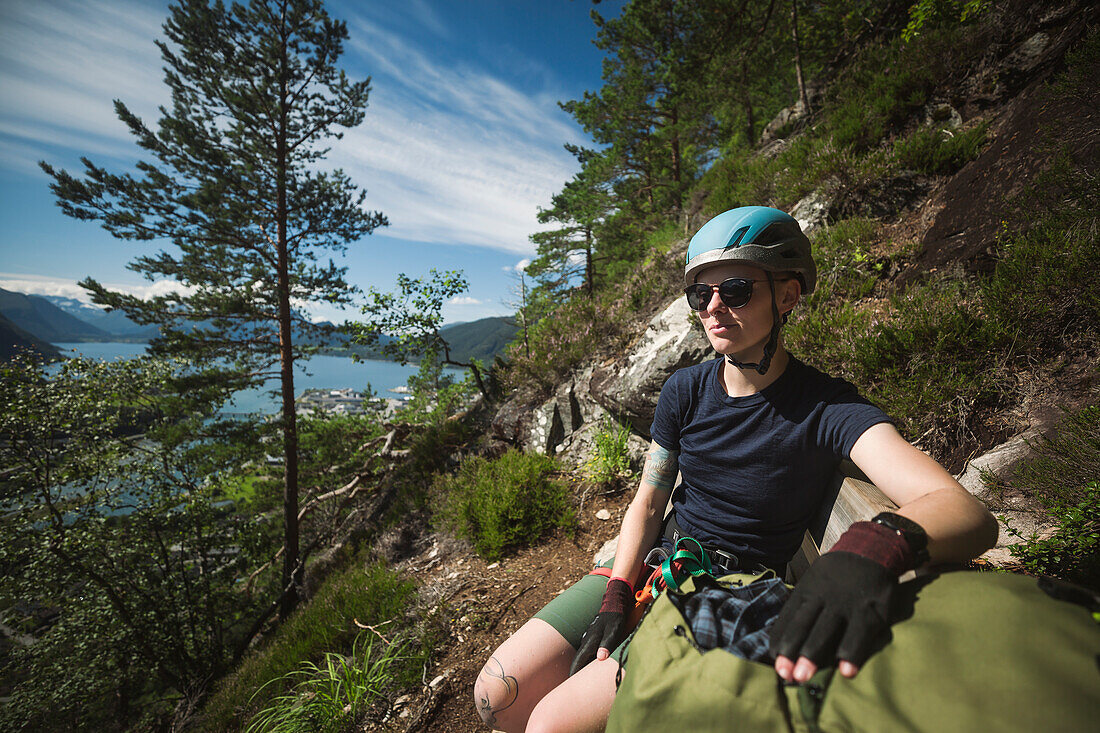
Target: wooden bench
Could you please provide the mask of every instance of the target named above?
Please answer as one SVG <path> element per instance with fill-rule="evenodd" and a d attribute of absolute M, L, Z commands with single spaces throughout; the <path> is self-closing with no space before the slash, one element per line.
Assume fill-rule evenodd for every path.
<path fill-rule="evenodd" d="M 796 582 L 819 556 L 833 546 L 845 530 L 855 522 L 868 520 L 881 512 L 894 510 L 898 507 L 866 478 L 853 463 L 845 460 L 835 476 L 819 512 L 805 535 L 800 549 L 791 560 L 786 580 L 791 583 Z"/>

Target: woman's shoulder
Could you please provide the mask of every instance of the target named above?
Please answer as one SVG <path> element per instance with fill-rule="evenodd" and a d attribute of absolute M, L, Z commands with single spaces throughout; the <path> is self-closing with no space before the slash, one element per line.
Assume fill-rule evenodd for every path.
<path fill-rule="evenodd" d="M 832 401 L 847 395 L 859 395 L 857 388 L 844 378 L 830 375 L 806 363 L 792 355 L 788 371 L 790 384 L 797 385 L 803 393 L 813 395 L 824 401 Z"/>

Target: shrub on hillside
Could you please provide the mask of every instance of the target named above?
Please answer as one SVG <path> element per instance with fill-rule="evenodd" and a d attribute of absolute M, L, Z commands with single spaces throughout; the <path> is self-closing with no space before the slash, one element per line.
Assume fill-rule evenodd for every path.
<path fill-rule="evenodd" d="M 538 540 L 548 531 L 559 527 L 569 529 L 574 526 L 575 514 L 570 505 L 566 486 L 554 477 L 557 467 L 553 458 L 511 450 L 494 461 L 478 457 L 464 460 L 456 474 L 438 479 L 436 487 L 441 499 L 441 506 L 436 516 L 438 524 L 471 541 L 479 554 L 487 559 L 498 559 L 507 551 Z"/>
<path fill-rule="evenodd" d="M 895 160 L 900 167 L 932 175 L 954 173 L 971 160 L 976 159 L 986 145 L 988 124 L 983 123 L 967 130 L 952 131 L 935 126 L 923 126 L 908 137 L 902 138 L 895 143 L 893 152 Z"/>
<path fill-rule="evenodd" d="M 968 36 L 979 32 L 972 28 L 946 28 L 922 34 L 909 43 L 897 39 L 883 46 L 864 48 L 857 60 L 846 69 L 833 87 L 825 110 L 826 124 L 837 145 L 860 151 L 876 146 L 887 134 L 903 125 L 911 116 L 929 102 L 934 90 L 951 82 L 953 74 L 964 74 L 969 65 L 964 61 L 973 54 L 974 40 Z"/>
<path fill-rule="evenodd" d="M 1100 404 L 1066 415 L 1054 434 L 1042 437 L 1033 445 L 1035 455 L 1015 469 L 1012 475 L 1002 480 L 986 476 L 987 482 L 994 491 L 1014 488 L 1037 496 L 1060 525 L 1052 536 L 1042 539 L 1032 537 L 1011 548 L 1012 555 L 1031 573 L 1052 575 L 1100 590 L 1100 481 L 1095 477 L 1100 476 Z"/>

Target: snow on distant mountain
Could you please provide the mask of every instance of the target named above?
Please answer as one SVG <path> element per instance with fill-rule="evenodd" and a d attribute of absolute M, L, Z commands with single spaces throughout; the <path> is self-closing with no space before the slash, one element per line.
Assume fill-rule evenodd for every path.
<path fill-rule="evenodd" d="M 128 340 L 135 339 L 147 340 L 156 337 L 160 331 L 157 327 L 148 325 L 144 326 L 136 324 L 120 311 L 107 312 L 101 307 L 72 298 L 63 296 L 44 295 L 40 296 L 67 313 L 105 332 L 122 337 Z"/>

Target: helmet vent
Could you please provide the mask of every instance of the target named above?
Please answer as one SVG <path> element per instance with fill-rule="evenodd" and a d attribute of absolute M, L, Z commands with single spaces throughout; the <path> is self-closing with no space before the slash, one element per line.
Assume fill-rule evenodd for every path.
<path fill-rule="evenodd" d="M 769 246 L 790 239 L 794 233 L 791 226 L 792 222 L 775 222 L 767 227 L 756 236 L 753 243 L 762 246 Z M 793 226 L 797 229 L 797 223 Z"/>
<path fill-rule="evenodd" d="M 749 226 L 744 226 L 735 231 L 728 244 L 724 248 L 726 250 L 737 247 L 741 242 L 745 235 L 749 231 Z"/>

